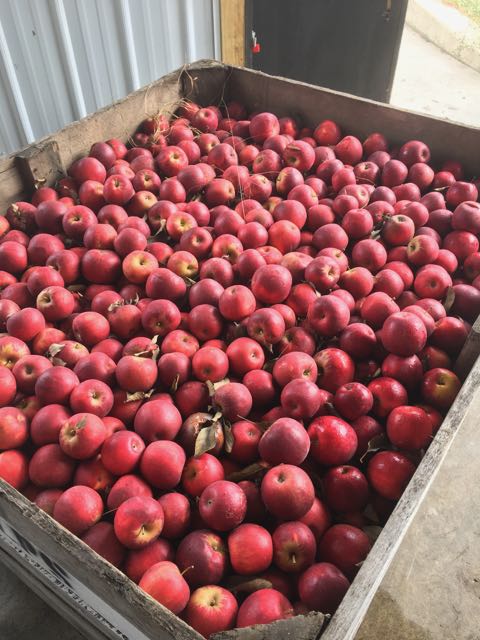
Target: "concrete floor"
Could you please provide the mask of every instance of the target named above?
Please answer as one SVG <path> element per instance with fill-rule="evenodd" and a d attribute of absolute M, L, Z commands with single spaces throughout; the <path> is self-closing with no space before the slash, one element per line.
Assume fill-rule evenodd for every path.
<path fill-rule="evenodd" d="M 456 60 L 425 40 L 410 28 L 405 26 L 391 99 L 392 105 L 475 126 L 480 127 L 480 74 Z M 64 640 L 82 640 L 82 636 L 30 591 L 10 572 L 0 564 L 0 640 L 51 640 L 58 637 Z"/>
<path fill-rule="evenodd" d="M 84 636 L 80 634 L 68 623 L 49 607 L 2 564 L 0 564 L 0 640 L 51 640 L 55 639 L 68 640 L 85 640 Z"/>
<path fill-rule="evenodd" d="M 400 107 L 473 126 L 480 127 L 480 73 L 458 61 L 421 37 L 421 36 L 409 27 L 405 25 L 391 97 L 391 104 Z"/>

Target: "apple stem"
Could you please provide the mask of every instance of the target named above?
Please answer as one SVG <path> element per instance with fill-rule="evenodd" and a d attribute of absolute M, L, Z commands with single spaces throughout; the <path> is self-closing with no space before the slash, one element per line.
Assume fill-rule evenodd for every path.
<path fill-rule="evenodd" d="M 194 568 L 194 565 L 191 565 L 187 567 L 181 572 L 182 577 L 183 576 L 190 570 Z"/>

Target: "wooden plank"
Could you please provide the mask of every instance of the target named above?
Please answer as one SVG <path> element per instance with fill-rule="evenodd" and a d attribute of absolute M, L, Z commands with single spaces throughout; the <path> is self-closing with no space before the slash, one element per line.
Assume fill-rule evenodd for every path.
<path fill-rule="evenodd" d="M 281 620 L 268 624 L 261 624 L 250 627 L 221 632 L 212 635 L 210 640 L 290 640 L 315 640 L 319 635 L 327 618 L 322 613 L 316 612 L 311 612 L 309 614 Z"/>
<path fill-rule="evenodd" d="M 221 46 L 222 44 L 222 61 L 227 64 L 242 66 L 245 64 L 245 0 L 220 0 Z"/>

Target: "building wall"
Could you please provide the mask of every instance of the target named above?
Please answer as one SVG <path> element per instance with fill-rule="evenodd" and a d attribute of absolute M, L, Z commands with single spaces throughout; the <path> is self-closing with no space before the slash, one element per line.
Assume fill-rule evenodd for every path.
<path fill-rule="evenodd" d="M 219 14 L 218 0 L 0 0 L 0 154 L 11 152 L 84 116 L 177 68 L 196 59 L 220 57 Z"/>

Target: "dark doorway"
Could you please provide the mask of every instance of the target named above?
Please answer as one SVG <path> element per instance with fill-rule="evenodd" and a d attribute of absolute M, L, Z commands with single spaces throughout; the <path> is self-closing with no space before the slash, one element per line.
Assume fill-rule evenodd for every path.
<path fill-rule="evenodd" d="M 405 18 L 407 0 L 246 0 L 246 22 L 247 66 L 275 75 L 283 76 L 385 102 L 389 100 Z M 259 53 L 251 53 L 251 31 L 256 33 L 261 49 Z"/>

